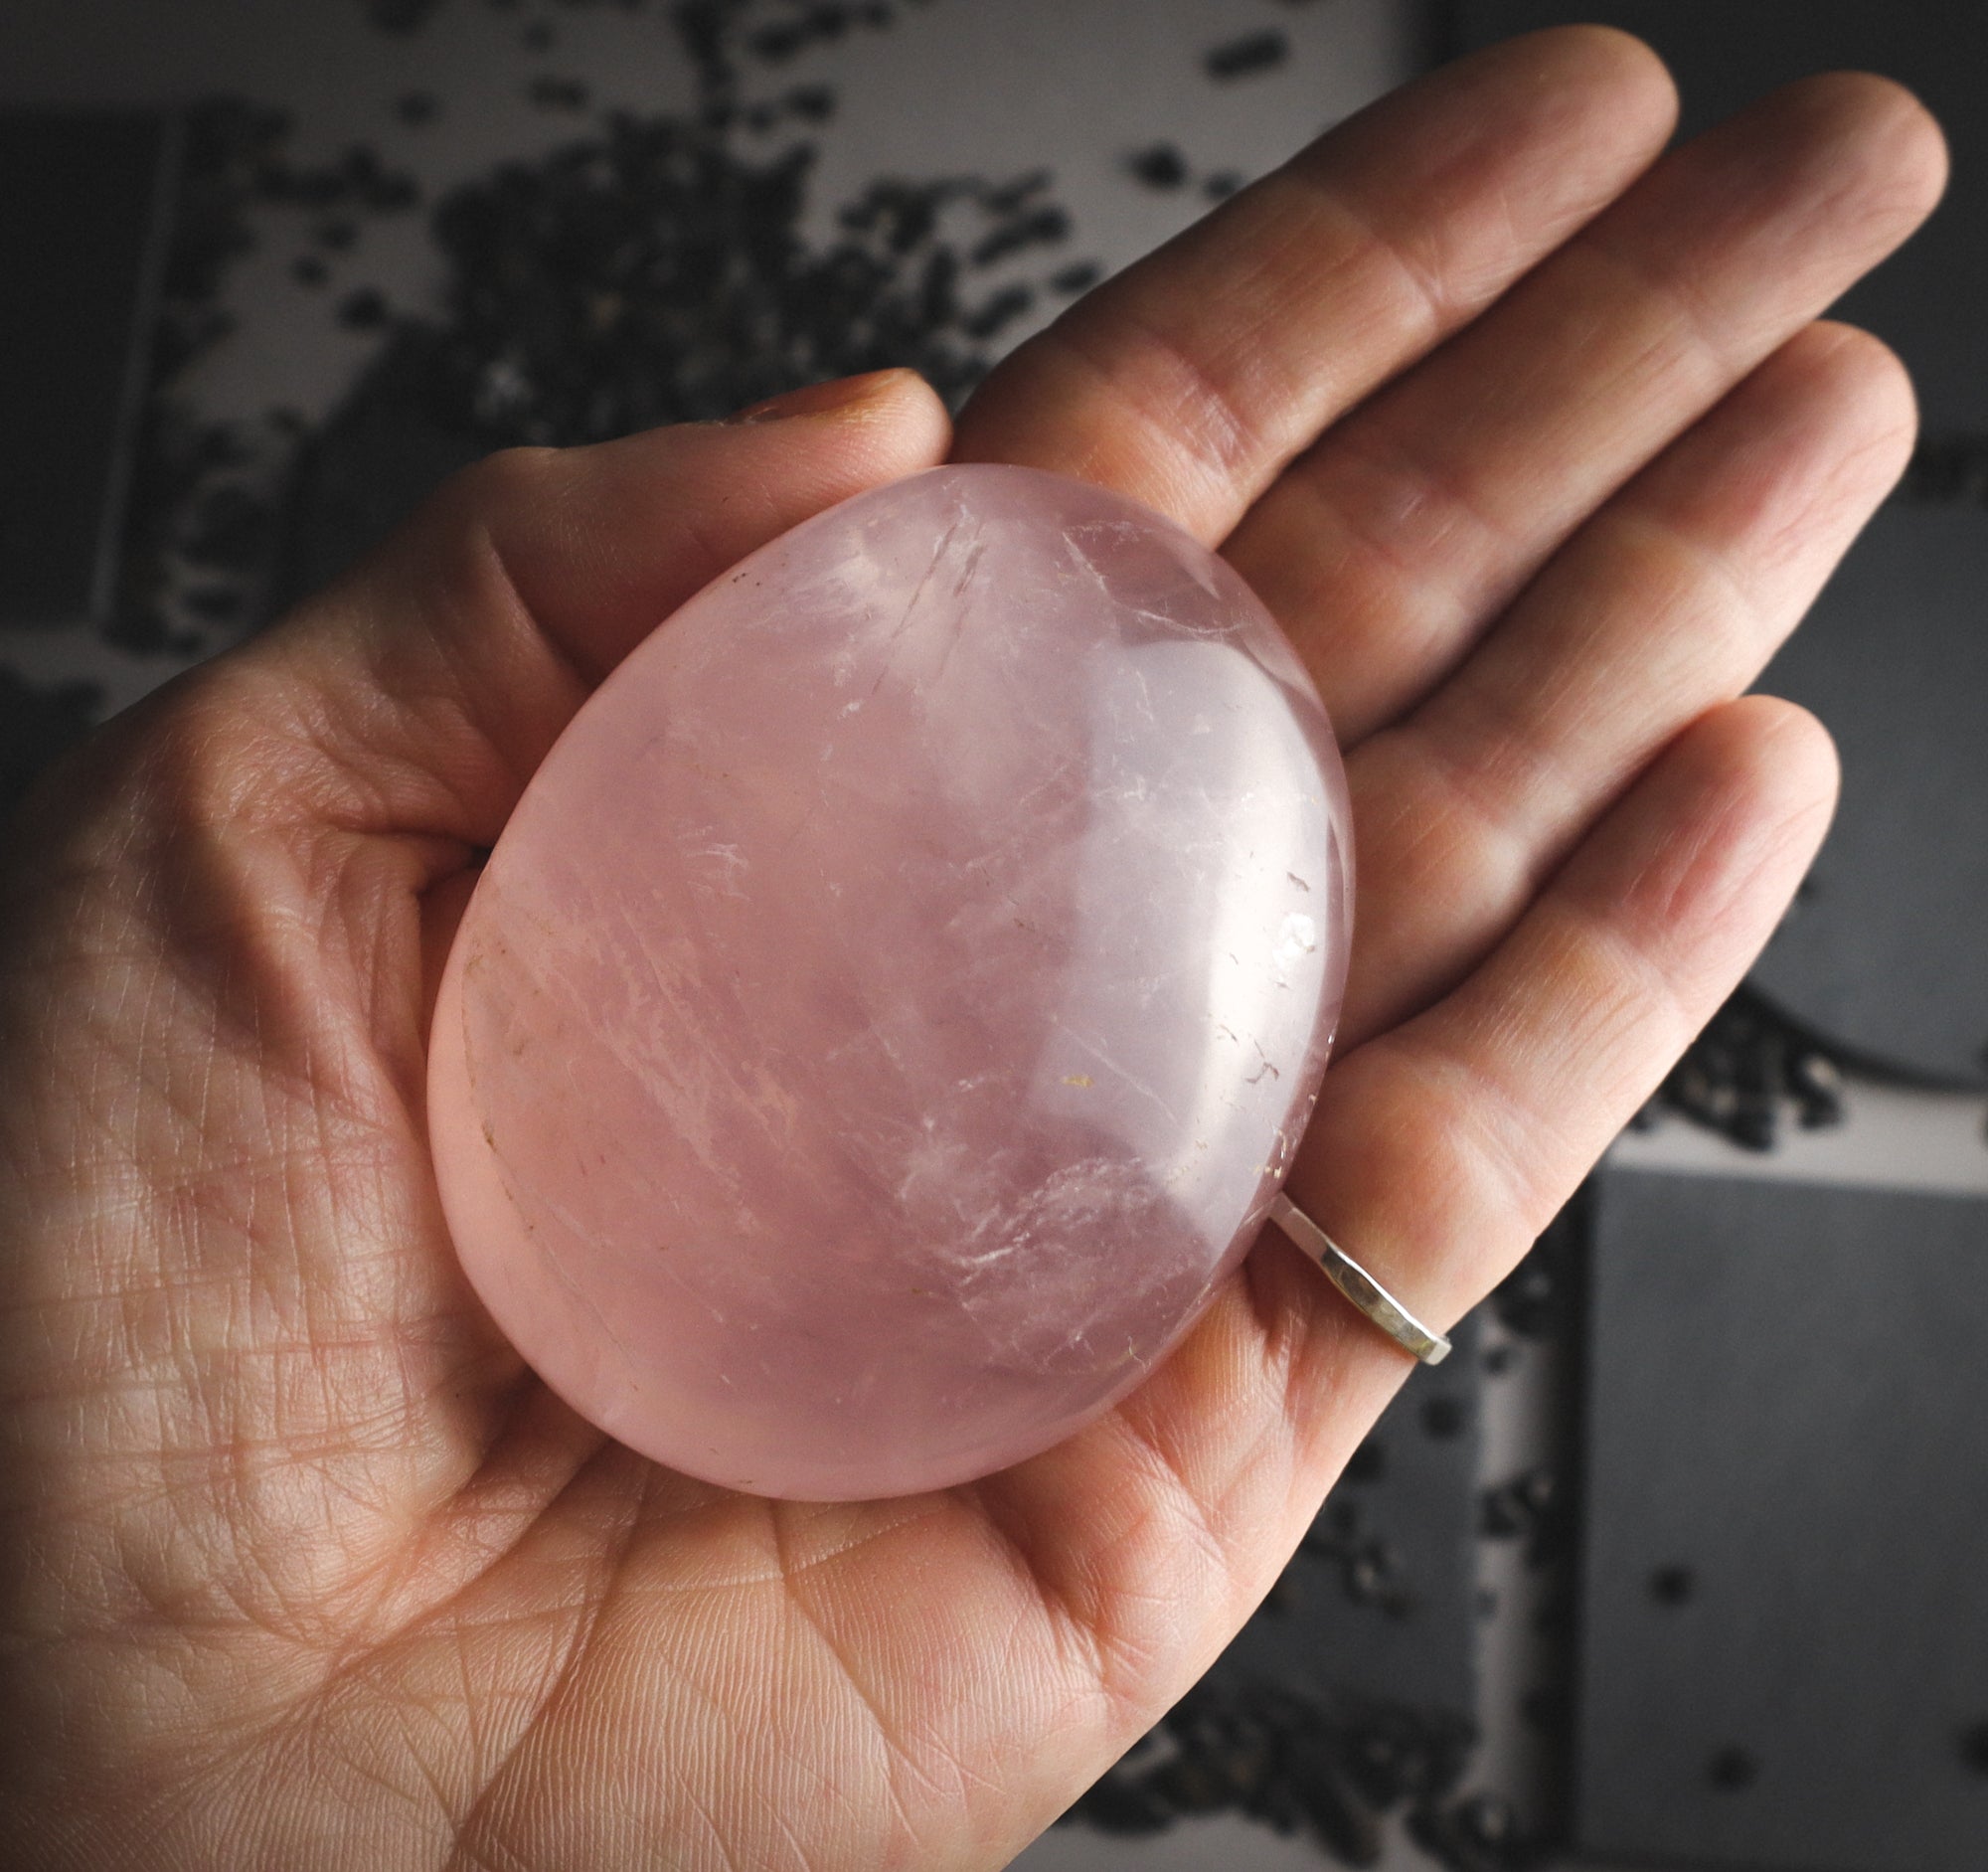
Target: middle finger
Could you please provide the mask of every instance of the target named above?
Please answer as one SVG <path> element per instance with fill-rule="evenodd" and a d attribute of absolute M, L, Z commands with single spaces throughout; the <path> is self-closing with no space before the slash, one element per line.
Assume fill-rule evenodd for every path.
<path fill-rule="evenodd" d="M 1367 738 L 1347 761 L 1361 872 L 1359 915 L 1341 1032 L 1348 1047 L 1427 1005 L 1494 945 L 1604 808 L 1686 725 L 1743 692 L 1774 653 L 1905 462 L 1914 426 L 1911 391 L 1898 362 L 1873 338 L 1844 326 L 1816 325 L 1796 336 L 1600 510 L 1556 557 L 1462 669 L 1406 719 Z"/>
<path fill-rule="evenodd" d="M 1352 415 L 1287 471 L 1233 534 L 1224 551 L 1279 618 L 1317 679 L 1340 739 L 1349 748 L 1429 690 L 1584 516 L 1911 231 L 1936 200 L 1945 172 L 1939 132 L 1910 94 L 1883 80 L 1843 73 L 1790 85 L 1670 156 L 1448 345 Z"/>

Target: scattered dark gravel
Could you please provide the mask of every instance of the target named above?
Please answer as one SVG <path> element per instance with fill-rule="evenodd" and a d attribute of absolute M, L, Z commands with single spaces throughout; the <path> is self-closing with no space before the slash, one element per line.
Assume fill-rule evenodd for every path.
<path fill-rule="evenodd" d="M 1828 1044 L 1783 1015 L 1752 989 L 1742 985 L 1711 1020 L 1667 1078 L 1637 1123 L 1647 1125 L 1660 1110 L 1673 1110 L 1748 1149 L 1763 1151 L 1773 1148 L 1784 1120 L 1790 1113 L 1803 1129 L 1839 1123 L 1843 1114 L 1840 1057 Z"/>
<path fill-rule="evenodd" d="M 1034 306 L 1038 291 L 1027 280 L 977 286 L 974 274 L 1068 240 L 1069 217 L 1046 197 L 1049 178 L 881 180 L 839 212 L 837 238 L 815 246 L 799 230 L 814 149 L 802 141 L 759 158 L 700 116 L 640 117 L 613 113 L 600 131 L 532 164 L 510 164 L 441 203 L 433 227 L 448 268 L 444 317 L 411 339 L 431 347 L 436 364 L 429 408 L 437 422 L 497 444 L 588 441 L 667 422 L 708 419 L 811 381 L 900 364 L 918 370 L 955 403 L 988 367 L 984 345 Z"/>
<path fill-rule="evenodd" d="M 1393 1811 L 1406 1813 L 1410 1830 L 1460 1872 L 1514 1872 L 1532 1862 L 1507 1809 L 1483 1795 L 1455 1795 L 1474 1737 L 1462 1718 L 1393 1707 L 1337 1708 L 1273 1685 L 1227 1687 L 1204 1683 L 1192 1691 L 1064 1816 L 1118 1835 L 1149 1835 L 1188 1815 L 1236 1810 L 1285 1835 L 1304 1833 L 1349 1866 L 1374 1865 L 1382 1851 L 1384 1818 Z"/>
<path fill-rule="evenodd" d="M 1404 1573 L 1402 1557 L 1395 1545 L 1368 1525 L 1367 1510 L 1358 1498 L 1341 1491 L 1330 1498 L 1301 1541 L 1298 1552 L 1328 1564 L 1336 1574 L 1345 1597 L 1351 1604 L 1377 1609 L 1392 1617 L 1405 1617 L 1414 1610 L 1415 1597 Z"/>

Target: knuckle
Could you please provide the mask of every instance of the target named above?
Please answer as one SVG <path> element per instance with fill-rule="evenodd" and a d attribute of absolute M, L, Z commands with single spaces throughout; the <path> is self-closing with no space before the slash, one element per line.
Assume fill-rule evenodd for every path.
<path fill-rule="evenodd" d="M 298 759 L 301 740 L 291 694 L 248 658 L 233 657 L 208 664 L 158 698 L 158 706 L 133 723 L 126 769 L 127 787 L 156 814 L 179 826 L 212 830 L 258 820 L 269 802 L 281 796 Z"/>
<path fill-rule="evenodd" d="M 432 513 L 452 524 L 482 529 L 498 524 L 509 514 L 541 506 L 548 496 L 552 465 L 561 451 L 547 447 L 516 446 L 496 451 L 455 472 L 444 481 L 429 505 Z"/>

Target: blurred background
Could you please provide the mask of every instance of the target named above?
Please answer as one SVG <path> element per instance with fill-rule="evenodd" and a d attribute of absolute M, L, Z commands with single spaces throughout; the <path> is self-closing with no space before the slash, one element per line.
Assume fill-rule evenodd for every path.
<path fill-rule="evenodd" d="M 1574 7 L 1544 0 L 9 0 L 0 37 L 0 788 L 11 798 L 60 748 L 178 670 L 244 637 L 371 545 L 452 468 L 507 442 L 571 442 L 727 411 L 801 382 L 908 362 L 957 402 L 997 357 L 1082 292 L 1370 98 L 1450 53 L 1565 18 L 1605 18 L 1648 37 L 1680 77 L 1688 130 L 1800 74 L 1852 64 L 1904 79 L 1943 117 L 1955 150 L 1954 187 L 1930 229 L 1842 307 L 1901 350 L 1919 385 L 1926 432 L 1909 474 L 1763 685 L 1815 707 L 1845 750 L 1845 806 L 1809 883 L 1758 969 L 1440 1370 L 1419 1373 L 1358 1455 L 1272 1597 L 1209 1677 L 1019 1863 L 1032 1872 L 1180 1868 L 1752 1868 L 1762 1872 L 1979 1872 L 1988 1862 L 1988 16 L 1965 0 L 1656 0 Z"/>

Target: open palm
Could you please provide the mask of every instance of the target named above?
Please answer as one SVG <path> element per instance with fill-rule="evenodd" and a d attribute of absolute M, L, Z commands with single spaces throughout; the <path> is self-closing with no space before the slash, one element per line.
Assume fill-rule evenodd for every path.
<path fill-rule="evenodd" d="M 584 450 L 504 455 L 458 479 L 387 550 L 249 649 L 177 683 L 83 751 L 37 797 L 13 866 L 0 1007 L 10 1073 L 0 1143 L 8 1274 L 0 1367 L 6 1580 L 0 1840 L 35 1867 L 972 1867 L 1004 1864 L 1196 1678 L 1265 1591 L 1407 1366 L 1280 1239 L 1266 1239 L 1160 1372 L 1090 1430 L 984 1483 L 885 1503 L 782 1505 L 688 1480 L 606 1443 L 524 1371 L 464 1287 L 440 1220 L 420 1115 L 426 995 L 479 855 L 587 690 L 673 605 L 757 544 L 829 502 L 946 455 L 945 415 L 915 379 L 888 373 L 768 421 L 676 429 Z M 1906 459 L 1910 393 L 1882 346 L 1814 316 L 1922 218 L 1941 186 L 1939 137 L 1911 100 L 1875 79 L 1812 80 L 1660 161 L 1673 99 L 1655 60 L 1618 34 L 1575 28 L 1507 45 L 1383 101 L 1079 305 L 996 372 L 961 418 L 955 452 L 1063 469 L 1140 497 L 1225 551 L 1280 617 L 1315 674 L 1349 755 L 1361 912 L 1342 1043 L 1293 1182 L 1298 1199 L 1423 1313 L 1446 1325 L 1504 1275 L 1749 962 L 1821 838 L 1835 783 L 1827 739 L 1805 715 L 1744 691 Z"/>

